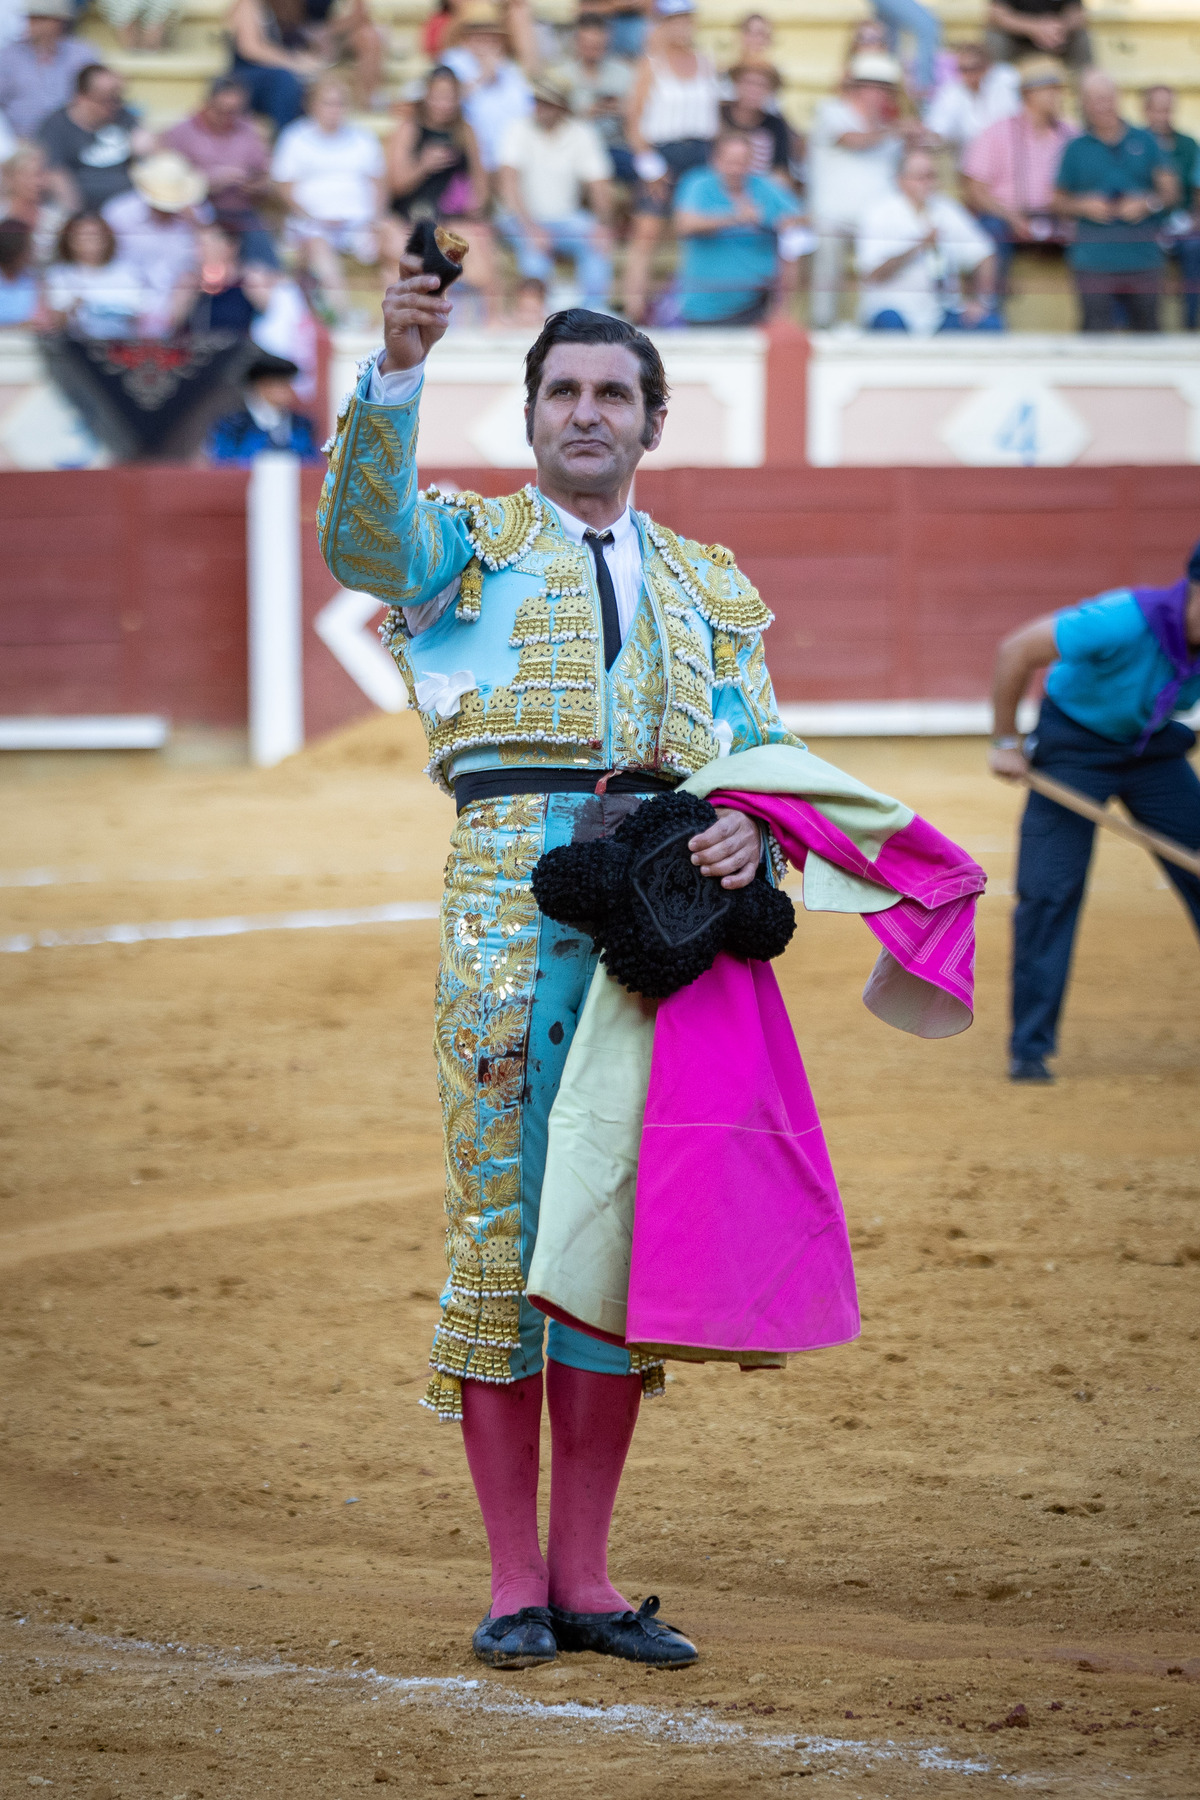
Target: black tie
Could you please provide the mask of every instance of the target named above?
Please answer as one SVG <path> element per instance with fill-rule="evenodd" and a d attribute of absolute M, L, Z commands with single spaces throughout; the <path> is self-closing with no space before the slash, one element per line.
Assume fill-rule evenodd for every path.
<path fill-rule="evenodd" d="M 584 540 L 591 552 L 595 563 L 597 585 L 600 598 L 606 671 L 611 668 L 621 650 L 621 629 L 614 586 L 604 553 L 604 546 L 612 544 L 614 540 L 611 529 L 600 533 L 588 529 L 584 534 Z"/>

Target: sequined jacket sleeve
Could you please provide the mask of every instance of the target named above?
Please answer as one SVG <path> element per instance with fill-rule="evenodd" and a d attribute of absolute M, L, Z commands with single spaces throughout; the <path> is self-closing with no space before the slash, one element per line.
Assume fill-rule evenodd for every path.
<path fill-rule="evenodd" d="M 368 372 L 339 416 L 317 514 L 321 551 L 334 577 L 349 589 L 371 593 L 390 606 L 416 606 L 433 599 L 460 575 L 474 554 L 465 511 L 440 500 L 422 499 L 417 490 L 416 453 L 419 394 L 402 406 L 371 405 L 366 399 Z"/>
<path fill-rule="evenodd" d="M 734 752 L 766 744 L 798 745 L 801 741 L 786 728 L 781 720 L 764 652 L 762 633 L 733 640 L 731 656 L 726 652 L 724 676 L 719 675 L 713 693 L 713 715 L 718 728 L 723 720 L 733 732 L 730 750 Z"/>

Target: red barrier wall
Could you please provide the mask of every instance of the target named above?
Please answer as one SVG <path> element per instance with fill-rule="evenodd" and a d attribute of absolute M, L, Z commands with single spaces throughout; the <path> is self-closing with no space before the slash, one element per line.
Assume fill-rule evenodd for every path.
<path fill-rule="evenodd" d="M 978 698 L 985 694 L 996 640 L 1018 621 L 1115 585 L 1173 580 L 1200 528 L 1200 467 L 1042 470 L 720 469 L 655 471 L 638 477 L 636 503 L 691 537 L 728 544 L 778 615 L 767 645 L 781 699 Z M 160 712 L 179 722 L 236 727 L 246 719 L 244 473 L 183 468 L 0 475 L 0 711 L 6 714 Z M 306 631 L 306 723 L 312 737 L 370 709 L 367 700 L 311 631 Z M 310 522 L 320 477 L 314 470 L 303 477 L 306 623 L 332 598 L 336 586 L 321 562 Z M 528 472 L 460 469 L 421 473 L 495 494 L 520 486 Z"/>
<path fill-rule="evenodd" d="M 0 475 L 0 713 L 65 715 L 155 712 L 182 721 L 232 728 L 246 723 L 246 680 L 244 472 L 161 467 Z"/>

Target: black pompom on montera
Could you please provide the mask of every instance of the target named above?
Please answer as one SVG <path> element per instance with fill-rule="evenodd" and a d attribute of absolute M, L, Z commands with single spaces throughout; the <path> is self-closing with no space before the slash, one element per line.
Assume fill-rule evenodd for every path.
<path fill-rule="evenodd" d="M 716 878 L 703 876 L 690 860 L 688 840 L 716 823 L 717 812 L 709 802 L 677 791 L 644 801 L 608 838 L 559 846 L 544 853 L 532 872 L 533 893 L 541 910 L 551 918 L 587 932 L 595 942 L 610 975 L 629 990 L 651 998 L 664 998 L 697 979 L 723 950 L 743 959 L 768 960 L 781 954 L 795 930 L 795 911 L 788 896 L 769 884 L 761 867 L 749 886 L 727 891 Z"/>

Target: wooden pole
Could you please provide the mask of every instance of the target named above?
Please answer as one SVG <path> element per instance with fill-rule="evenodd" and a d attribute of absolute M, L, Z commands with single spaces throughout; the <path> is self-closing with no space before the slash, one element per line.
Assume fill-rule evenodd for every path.
<path fill-rule="evenodd" d="M 1138 826 L 1072 788 L 1030 768 L 1020 778 L 1026 785 L 1067 809 L 1096 823 L 1144 849 L 1149 853 L 1184 869 L 1200 878 L 1200 854 L 1188 850 L 1172 840 Z"/>

